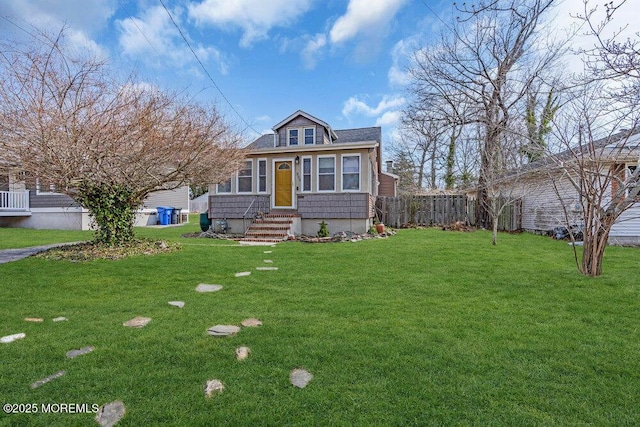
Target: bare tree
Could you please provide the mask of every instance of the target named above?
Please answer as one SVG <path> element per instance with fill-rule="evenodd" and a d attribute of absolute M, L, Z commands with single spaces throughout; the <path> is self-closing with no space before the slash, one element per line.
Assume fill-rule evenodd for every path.
<path fill-rule="evenodd" d="M 130 79 L 121 83 L 109 77 L 107 63 L 91 58 L 73 57 L 65 47 L 63 30 L 55 38 L 41 35 L 29 45 L 12 44 L 3 47 L 0 62 L 0 155 L 6 163 L 37 178 L 43 184 L 53 186 L 56 192 L 67 194 L 89 210 L 98 228 L 95 240 L 108 244 L 120 244 L 132 239 L 135 213 L 149 193 L 163 189 L 174 189 L 184 185 L 217 182 L 225 179 L 235 171 L 244 154 L 238 147 L 239 139 L 215 108 L 203 106 L 191 100 Z"/>
<path fill-rule="evenodd" d="M 411 74 L 414 81 L 410 89 L 417 107 L 427 110 L 442 100 L 452 106 L 464 106 L 465 114 L 457 118 L 463 126 L 480 124 L 479 145 L 478 205 L 476 211 L 476 225 L 491 228 L 489 194 L 487 174 L 496 175 L 501 169 L 501 165 L 495 163 L 503 151 L 501 144 L 510 139 L 504 136 L 513 131 L 514 123 L 522 117 L 522 105 L 531 86 L 545 76 L 559 58 L 563 42 L 553 43 L 539 32 L 543 17 L 556 0 L 511 0 L 507 1 L 481 0 L 472 6 L 461 5 L 458 9 L 461 15 L 457 22 L 451 24 L 436 46 L 418 50 L 415 54 Z"/>

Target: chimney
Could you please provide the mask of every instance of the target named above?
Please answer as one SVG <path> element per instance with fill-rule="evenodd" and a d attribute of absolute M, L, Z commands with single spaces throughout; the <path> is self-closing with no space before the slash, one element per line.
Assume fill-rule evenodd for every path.
<path fill-rule="evenodd" d="M 386 172 L 393 173 L 393 161 L 391 160 L 389 160 L 385 162 L 386 164 Z"/>

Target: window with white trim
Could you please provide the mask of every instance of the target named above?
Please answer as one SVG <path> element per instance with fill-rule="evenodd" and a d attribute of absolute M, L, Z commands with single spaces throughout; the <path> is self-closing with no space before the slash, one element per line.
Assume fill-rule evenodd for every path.
<path fill-rule="evenodd" d="M 244 162 L 242 169 L 239 170 L 237 176 L 237 193 L 248 193 L 252 192 L 252 163 L 251 159 Z"/>
<path fill-rule="evenodd" d="M 638 166 L 636 165 L 628 165 L 627 163 L 626 167 L 627 191 L 627 195 L 634 194 L 636 199 L 640 198 L 640 192 L 637 192 L 637 187 L 640 186 L 640 177 L 633 175 L 637 172 Z"/>
<path fill-rule="evenodd" d="M 230 177 L 227 181 L 223 182 L 217 184 L 217 193 L 220 194 L 227 193 L 231 193 L 231 179 Z"/>
<path fill-rule="evenodd" d="M 318 192 L 330 192 L 335 191 L 335 156 L 327 157 L 322 157 L 318 156 Z"/>
<path fill-rule="evenodd" d="M 342 191 L 360 191 L 360 154 L 356 155 L 346 155 L 342 156 Z"/>
<path fill-rule="evenodd" d="M 305 128 L 303 129 L 304 137 L 304 144 L 306 145 L 310 145 L 315 144 L 315 134 L 316 128 L 314 127 L 308 127 L 310 128 Z"/>
<path fill-rule="evenodd" d="M 312 161 L 311 157 L 302 157 L 302 192 L 311 192 L 312 165 Z"/>
<path fill-rule="evenodd" d="M 267 163 L 266 159 L 258 159 L 258 192 L 267 192 Z"/>
<path fill-rule="evenodd" d="M 288 132 L 288 145 L 293 146 L 297 146 L 299 141 L 299 129 L 289 129 Z"/>
<path fill-rule="evenodd" d="M 36 178 L 36 194 L 41 195 L 54 195 L 63 194 L 56 191 L 56 186 L 52 183 L 47 184 L 49 185 L 41 185 L 39 178 Z"/>

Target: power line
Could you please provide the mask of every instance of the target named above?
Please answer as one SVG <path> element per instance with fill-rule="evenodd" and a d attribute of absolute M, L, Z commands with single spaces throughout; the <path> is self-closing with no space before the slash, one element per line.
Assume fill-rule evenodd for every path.
<path fill-rule="evenodd" d="M 198 56 L 183 32 L 174 19 L 172 15 L 166 6 L 163 0 L 159 0 L 161 4 L 179 33 L 205 74 L 229 106 L 242 121 L 247 127 L 251 129 L 258 134 L 262 134 L 251 125 L 245 119 L 237 110 L 223 92 L 212 77 Z"/>

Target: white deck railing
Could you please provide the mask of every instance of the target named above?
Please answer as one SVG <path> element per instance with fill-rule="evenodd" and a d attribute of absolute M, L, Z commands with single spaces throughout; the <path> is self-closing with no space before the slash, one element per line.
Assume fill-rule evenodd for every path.
<path fill-rule="evenodd" d="M 29 190 L 25 191 L 16 192 L 8 191 L 0 191 L 0 211 L 29 211 Z"/>

